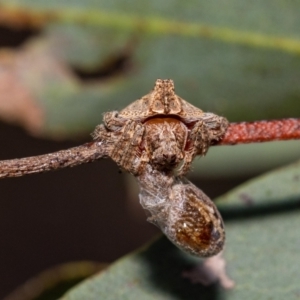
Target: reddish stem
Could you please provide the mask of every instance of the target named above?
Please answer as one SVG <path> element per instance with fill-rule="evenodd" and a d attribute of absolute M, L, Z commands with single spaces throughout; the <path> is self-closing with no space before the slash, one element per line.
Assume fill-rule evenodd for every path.
<path fill-rule="evenodd" d="M 249 143 L 260 142 L 265 142 L 270 141 L 281 140 L 300 139 L 300 119 L 292 118 L 288 119 L 267 121 L 244 122 L 238 123 L 230 123 L 229 127 L 224 137 L 217 145 L 229 145 Z"/>

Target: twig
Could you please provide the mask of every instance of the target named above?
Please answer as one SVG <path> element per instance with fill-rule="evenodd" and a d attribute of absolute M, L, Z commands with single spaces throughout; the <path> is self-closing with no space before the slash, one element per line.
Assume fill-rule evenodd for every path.
<path fill-rule="evenodd" d="M 101 158 L 107 156 L 107 151 L 106 145 L 102 142 L 91 142 L 72 148 L 55 152 L 53 153 L 36 156 L 17 159 L 6 160 L 0 161 L 0 178 L 11 177 L 17 177 L 29 174 L 38 173 L 59 169 L 67 167 L 71 167 L 86 163 L 92 162 Z"/>
<path fill-rule="evenodd" d="M 216 143 L 216 145 L 230 145 L 251 143 L 264 142 L 279 140 L 285 140 L 300 139 L 300 119 L 291 118 L 289 119 L 276 120 L 266 121 L 244 122 L 238 123 L 231 123 L 224 137 L 220 142 Z"/>

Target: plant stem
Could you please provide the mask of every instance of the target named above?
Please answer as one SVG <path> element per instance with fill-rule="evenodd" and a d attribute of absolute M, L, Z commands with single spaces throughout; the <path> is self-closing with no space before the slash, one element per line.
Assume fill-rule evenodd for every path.
<path fill-rule="evenodd" d="M 230 145 L 252 143 L 272 141 L 279 140 L 283 140 L 300 139 L 300 119 L 292 118 L 288 119 L 277 120 L 263 121 L 245 122 L 237 123 L 230 123 L 229 127 L 224 137 L 220 142 L 216 143 L 216 145 Z"/>

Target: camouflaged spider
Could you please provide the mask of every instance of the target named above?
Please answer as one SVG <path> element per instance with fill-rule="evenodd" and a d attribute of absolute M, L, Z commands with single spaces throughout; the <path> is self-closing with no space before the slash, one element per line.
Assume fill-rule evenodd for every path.
<path fill-rule="evenodd" d="M 113 141 L 109 151 L 109 155 L 120 167 L 133 174 L 138 175 L 143 173 L 148 163 L 161 170 L 173 170 L 182 162 L 177 174 L 182 175 L 186 174 L 189 170 L 194 157 L 197 155 L 205 155 L 210 145 L 223 137 L 227 129 L 229 122 L 224 118 L 211 113 L 206 113 L 187 102 L 175 94 L 173 81 L 169 79 L 165 80 L 157 79 L 153 91 L 134 102 L 119 112 L 115 111 L 105 113 L 103 118 L 104 124 L 97 126 L 93 134 L 93 138 L 97 141 L 109 140 Z"/>

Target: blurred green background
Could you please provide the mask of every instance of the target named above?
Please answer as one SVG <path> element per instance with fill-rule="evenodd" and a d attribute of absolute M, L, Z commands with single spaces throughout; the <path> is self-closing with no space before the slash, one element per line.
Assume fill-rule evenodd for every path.
<path fill-rule="evenodd" d="M 204 1 L 198 0 L 185 2 L 177 0 L 157 1 L 75 1 L 14 0 L 0 2 L 0 111 L 1 159 L 36 155 L 69 147 L 90 140 L 89 134 L 102 120 L 102 114 L 107 111 L 120 109 L 149 92 L 157 78 L 173 78 L 178 95 L 204 110 L 226 116 L 231 122 L 294 117 L 300 117 L 300 23 L 299 12 L 300 4 L 296 1 Z M 112 261 L 147 241 L 157 230 L 147 223 L 139 205 L 136 189 L 128 175 L 119 175 L 116 166 L 107 160 L 95 164 L 49 174 L 0 181 L 0 234 L 4 243 L 0 250 L 0 297 L 9 292 L 12 288 L 37 272 L 58 263 L 72 260 L 91 259 L 102 261 Z M 211 197 L 217 196 L 250 177 L 299 158 L 299 141 L 290 141 L 251 145 L 213 147 L 205 158 L 197 159 L 190 177 Z"/>

